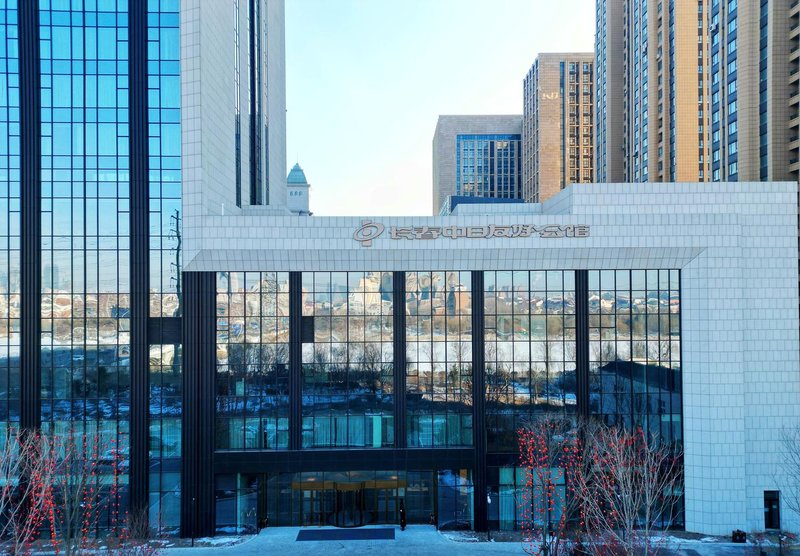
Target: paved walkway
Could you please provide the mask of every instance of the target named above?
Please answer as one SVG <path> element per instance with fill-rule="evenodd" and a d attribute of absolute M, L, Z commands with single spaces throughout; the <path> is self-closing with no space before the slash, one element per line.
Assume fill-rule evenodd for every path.
<path fill-rule="evenodd" d="M 174 548 L 163 551 L 164 556 L 177 556 L 187 554 L 233 556 L 264 556 L 272 554 L 283 556 L 315 554 L 338 554 L 350 556 L 399 555 L 419 556 L 482 555 L 524 555 L 520 542 L 471 542 L 459 534 L 438 532 L 432 526 L 414 525 L 403 531 L 396 527 L 395 540 L 313 541 L 296 542 L 300 528 L 292 527 L 270 528 L 263 530 L 261 534 L 250 538 L 234 546 L 199 548 Z M 725 543 L 705 543 L 698 541 L 683 541 L 669 553 L 676 556 L 732 556 L 759 555 L 758 549 L 751 545 L 737 545 Z M 766 554 L 778 554 L 776 549 Z"/>

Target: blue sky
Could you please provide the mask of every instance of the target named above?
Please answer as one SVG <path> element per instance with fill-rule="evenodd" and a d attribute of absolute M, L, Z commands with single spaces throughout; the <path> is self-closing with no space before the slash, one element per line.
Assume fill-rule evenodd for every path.
<path fill-rule="evenodd" d="M 318 215 L 425 215 L 431 213 L 431 142 L 438 114 L 510 114 L 522 112 L 522 80 L 539 52 L 592 51 L 594 36 L 594 0 L 286 0 L 287 142 L 288 167 L 299 161 L 311 185 L 311 210 Z"/>

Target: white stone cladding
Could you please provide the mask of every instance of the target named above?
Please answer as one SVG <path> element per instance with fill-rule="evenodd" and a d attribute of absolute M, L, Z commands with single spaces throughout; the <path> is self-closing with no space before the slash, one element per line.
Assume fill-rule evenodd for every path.
<path fill-rule="evenodd" d="M 235 153 L 236 111 L 234 18 L 236 14 L 234 0 L 181 0 L 181 108 L 183 219 L 185 228 L 202 229 L 202 217 L 211 214 L 238 214 L 247 209 L 250 187 L 250 168 L 249 67 L 248 0 L 239 0 L 240 81 L 241 187 L 242 209 L 236 206 L 236 158 Z M 268 139 L 262 136 L 262 169 L 269 174 L 269 206 L 286 211 L 286 153 L 284 0 L 261 0 L 262 35 L 266 35 L 266 51 L 262 57 L 263 109 L 262 126 L 268 125 Z M 183 245 L 186 255 L 191 256 L 198 248 L 199 234 L 188 234 Z"/>
<path fill-rule="evenodd" d="M 682 353 L 686 496 L 686 530 L 708 534 L 728 534 L 734 529 L 763 530 L 763 490 L 786 490 L 781 480 L 781 430 L 800 421 L 800 323 L 798 315 L 797 183 L 639 184 L 605 184 L 573 185 L 541 205 L 462 205 L 452 217 L 312 217 L 208 214 L 201 219 L 203 231 L 198 250 L 186 259 L 186 271 L 441 270 L 612 269 L 681 269 Z M 589 238 L 527 238 L 396 240 L 389 238 L 389 226 L 467 226 L 493 224 L 588 225 Z M 352 238 L 364 219 L 382 223 L 387 229 L 366 248 Z M 782 526 L 789 530 L 800 530 L 800 518 L 782 504 Z M 185 229 L 186 237 L 198 233 L 197 228 Z"/>
<path fill-rule="evenodd" d="M 269 182 L 269 206 L 287 207 L 286 118 L 286 81 L 285 58 L 285 0 L 266 0 L 266 40 L 267 44 L 264 95 L 264 105 L 267 110 L 266 118 L 268 133 L 264 141 L 265 170 L 268 174 Z"/>

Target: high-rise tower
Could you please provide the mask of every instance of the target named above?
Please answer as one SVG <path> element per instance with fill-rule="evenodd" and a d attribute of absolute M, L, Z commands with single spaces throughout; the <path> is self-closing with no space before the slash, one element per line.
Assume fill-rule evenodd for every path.
<path fill-rule="evenodd" d="M 525 78 L 523 88 L 523 148 L 522 159 L 523 195 L 526 202 L 543 202 L 571 183 L 589 183 L 595 181 L 594 166 L 594 133 L 593 124 L 594 102 L 594 79 L 593 75 L 594 53 L 548 53 L 539 55 Z"/>
<path fill-rule="evenodd" d="M 682 2 L 675 0 L 597 0 L 596 47 L 597 102 L 596 119 L 598 179 L 602 181 L 704 181 L 708 179 L 708 125 L 707 96 L 708 84 L 707 33 L 708 1 Z"/>
<path fill-rule="evenodd" d="M 201 225 L 200 217 L 262 205 L 286 213 L 283 0 L 140 0 L 0 1 L 0 275 L 0 383 L 0 429 L 37 427 L 61 435 L 84 431 L 98 436 L 108 453 L 121 456 L 115 489 L 123 510 L 138 518 L 149 516 L 151 530 L 176 532 L 181 525 L 181 505 L 191 508 L 191 495 L 180 486 L 192 459 L 184 458 L 182 372 L 183 267 L 191 254 L 183 240 L 185 227 Z M 109 481 L 99 478 L 98 488 L 109 495 Z"/>

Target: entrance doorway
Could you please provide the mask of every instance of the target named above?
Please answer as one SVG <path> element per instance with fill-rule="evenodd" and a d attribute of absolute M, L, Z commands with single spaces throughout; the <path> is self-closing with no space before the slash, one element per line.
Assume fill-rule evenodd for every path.
<path fill-rule="evenodd" d="M 399 501 L 407 495 L 407 481 L 396 473 L 381 477 L 375 477 L 376 472 L 338 472 L 336 473 L 302 473 L 299 480 L 291 481 L 292 500 L 300 498 L 300 524 L 309 526 L 318 525 L 331 525 L 339 527 L 356 527 L 369 524 L 399 524 Z M 271 504 L 284 502 L 280 498 L 276 500 L 268 496 L 266 501 L 268 513 Z"/>
<path fill-rule="evenodd" d="M 765 528 L 767 530 L 780 530 L 780 495 L 779 491 L 764 491 L 764 506 Z"/>
<path fill-rule="evenodd" d="M 401 501 L 405 508 L 408 524 L 438 524 L 446 529 L 456 514 L 459 526 L 469 521 L 471 503 L 461 495 L 467 494 L 462 477 L 464 470 L 455 470 L 443 474 L 430 470 L 397 471 L 390 470 L 348 471 L 244 474 L 216 475 L 216 530 L 220 533 L 249 533 L 263 527 L 288 526 L 324 526 L 355 527 L 372 524 L 399 524 Z M 445 517 L 437 520 L 439 503 L 443 504 Z M 441 496 L 437 495 L 441 484 Z"/>
<path fill-rule="evenodd" d="M 363 490 L 361 484 L 357 483 L 334 483 L 335 495 L 335 505 L 334 512 L 328 516 L 328 522 L 338 527 L 357 527 L 365 524 L 365 506 L 363 498 Z"/>

